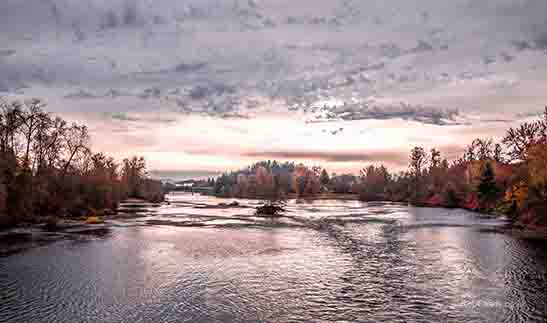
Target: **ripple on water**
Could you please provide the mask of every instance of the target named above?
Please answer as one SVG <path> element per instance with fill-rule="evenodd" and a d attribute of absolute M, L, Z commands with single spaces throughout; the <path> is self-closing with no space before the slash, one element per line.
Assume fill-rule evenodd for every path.
<path fill-rule="evenodd" d="M 286 218 L 272 220 L 252 216 L 253 201 L 240 200 L 237 208 L 215 207 L 220 203 L 229 204 L 234 200 L 198 196 L 178 195 L 169 197 L 172 205 L 163 205 L 139 219 L 121 219 L 119 223 L 157 223 L 156 225 L 115 227 L 109 235 L 102 238 L 59 242 L 0 259 L 0 322 L 381 322 L 543 322 L 546 318 L 547 247 L 544 242 L 520 240 L 504 235 L 481 232 L 476 227 L 501 224 L 492 220 L 485 221 L 466 211 L 415 208 L 394 204 L 368 204 L 355 201 L 323 201 L 304 203 L 290 202 Z M 189 220 L 205 227 L 195 228 L 176 226 Z"/>

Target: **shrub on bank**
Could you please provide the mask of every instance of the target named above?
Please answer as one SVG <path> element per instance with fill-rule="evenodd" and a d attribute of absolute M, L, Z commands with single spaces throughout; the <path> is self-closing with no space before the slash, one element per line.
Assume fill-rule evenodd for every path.
<path fill-rule="evenodd" d="M 103 218 L 98 216 L 89 216 L 85 221 L 86 224 L 103 224 L 104 222 Z"/>

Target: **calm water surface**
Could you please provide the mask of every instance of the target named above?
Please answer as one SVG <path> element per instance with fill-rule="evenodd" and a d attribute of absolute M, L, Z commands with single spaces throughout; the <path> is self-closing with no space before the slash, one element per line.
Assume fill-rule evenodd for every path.
<path fill-rule="evenodd" d="M 391 204 L 368 204 L 355 201 L 338 201 L 290 202 L 286 219 L 268 220 L 253 217 L 252 201 L 239 200 L 240 207 L 217 206 L 232 201 L 187 194 L 173 194 L 168 197 L 171 203 L 158 207 L 143 206 L 137 209 L 141 218 L 114 221 L 109 234 L 57 242 L 0 259 L 0 322 L 366 322 L 545 322 L 547 318 L 547 246 L 546 242 L 523 240 L 481 229 L 504 224 L 497 220 L 486 220 L 466 211 L 420 208 Z"/>

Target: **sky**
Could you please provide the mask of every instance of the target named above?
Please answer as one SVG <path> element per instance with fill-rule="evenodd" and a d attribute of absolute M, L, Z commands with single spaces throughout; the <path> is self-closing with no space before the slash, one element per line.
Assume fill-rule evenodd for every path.
<path fill-rule="evenodd" d="M 238 168 L 261 159 L 293 160 L 311 165 L 322 165 L 334 172 L 356 172 L 367 164 L 382 162 L 395 169 L 405 169 L 409 150 L 414 146 L 440 149 L 448 159 L 457 157 L 467 143 L 476 137 L 499 139 L 509 127 L 540 115 L 547 101 L 547 0 L 343 0 L 0 0 L 0 96 L 16 99 L 39 97 L 48 103 L 47 110 L 70 120 L 89 124 L 93 148 L 120 158 L 135 154 L 146 156 L 150 170 L 166 176 L 181 174 L 213 174 L 219 171 Z"/>

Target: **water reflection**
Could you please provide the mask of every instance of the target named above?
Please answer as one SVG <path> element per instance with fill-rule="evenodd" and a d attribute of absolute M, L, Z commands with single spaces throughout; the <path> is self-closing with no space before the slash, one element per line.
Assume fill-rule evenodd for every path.
<path fill-rule="evenodd" d="M 486 220 L 466 211 L 413 208 L 403 205 L 379 203 L 369 204 L 353 201 L 335 201 L 289 202 L 286 220 L 268 220 L 254 217 L 252 208 L 257 201 L 237 200 L 238 206 L 228 206 L 236 200 L 178 194 L 169 196 L 170 205 L 140 207 L 139 216 L 120 219 L 108 236 L 76 244 L 63 241 L 0 259 L 0 322 L 375 322 L 379 321 L 398 322 L 542 322 L 546 320 L 547 250 L 545 243 L 519 240 L 504 235 L 480 232 L 478 227 L 504 224 L 495 220 Z M 198 228 L 184 226 L 190 222 L 203 224 Z M 147 225 L 153 219 L 162 224 Z"/>

